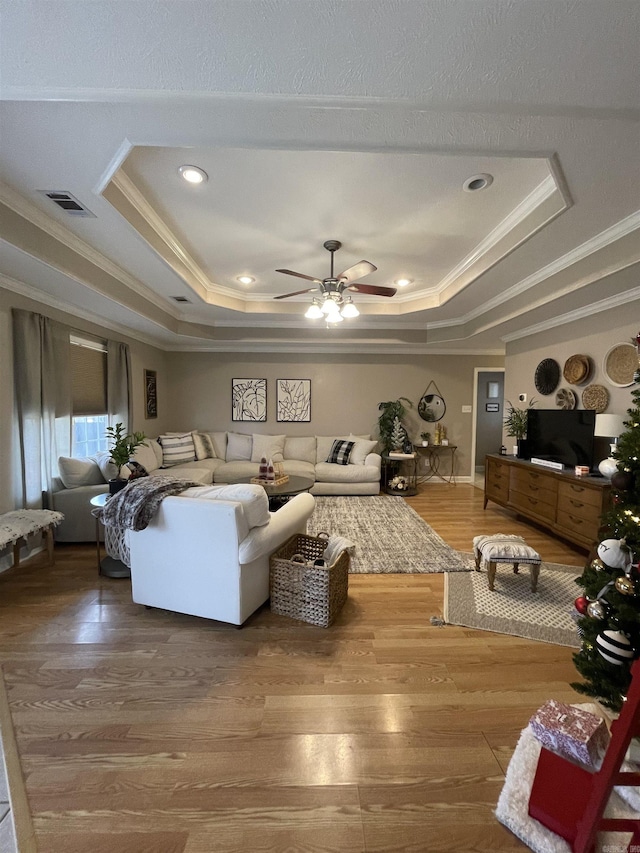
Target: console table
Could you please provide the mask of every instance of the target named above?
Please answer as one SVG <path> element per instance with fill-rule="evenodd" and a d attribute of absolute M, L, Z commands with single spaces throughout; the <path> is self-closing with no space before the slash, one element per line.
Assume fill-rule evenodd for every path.
<path fill-rule="evenodd" d="M 428 469 L 423 473 L 419 473 L 419 478 L 422 482 L 428 480 L 435 476 L 447 483 L 451 483 L 455 484 L 455 453 L 457 449 L 457 445 L 432 445 L 430 444 L 426 446 L 414 445 L 414 449 L 421 457 L 425 458 L 428 464 Z M 443 458 L 449 458 L 449 473 L 442 473 L 440 469 L 440 465 Z"/>
<path fill-rule="evenodd" d="M 486 456 L 485 471 L 484 509 L 489 500 L 512 510 L 588 551 L 597 543 L 601 517 L 610 507 L 610 482 L 606 479 L 593 476 L 576 476 L 571 470 L 560 471 L 512 457 L 492 454 Z"/>

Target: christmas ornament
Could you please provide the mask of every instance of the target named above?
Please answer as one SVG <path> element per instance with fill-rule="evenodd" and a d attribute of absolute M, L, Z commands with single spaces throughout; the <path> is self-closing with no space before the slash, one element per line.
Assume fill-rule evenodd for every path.
<path fill-rule="evenodd" d="M 631 566 L 632 560 L 629 550 L 624 539 L 608 539 L 601 542 L 598 546 L 597 551 L 598 555 L 607 567 L 621 569 L 628 573 Z"/>
<path fill-rule="evenodd" d="M 610 663 L 615 665 L 619 665 L 632 660 L 634 653 L 630 641 L 626 635 L 619 631 L 606 630 L 597 635 L 596 640 L 596 645 L 601 656 Z"/>
<path fill-rule="evenodd" d="M 592 618 L 597 619 L 604 619 L 606 615 L 605 609 L 603 605 L 600 601 L 593 601 L 588 603 L 586 610 L 588 615 Z"/>
<path fill-rule="evenodd" d="M 632 579 L 624 575 L 617 578 L 615 582 L 615 586 L 618 591 L 619 592 L 625 595 L 635 595 L 635 585 Z"/>
<path fill-rule="evenodd" d="M 631 473 L 627 471 L 616 471 L 611 478 L 611 483 L 612 487 L 619 491 L 627 491 L 631 489 L 633 484 L 633 477 Z"/>
<path fill-rule="evenodd" d="M 605 569 L 605 566 L 603 562 L 599 558 L 595 558 L 591 563 L 591 567 L 597 571 L 601 571 Z"/>
<path fill-rule="evenodd" d="M 574 602 L 575 609 L 581 614 L 585 614 L 587 611 L 587 607 L 589 603 L 587 598 L 583 596 L 579 596 Z"/>

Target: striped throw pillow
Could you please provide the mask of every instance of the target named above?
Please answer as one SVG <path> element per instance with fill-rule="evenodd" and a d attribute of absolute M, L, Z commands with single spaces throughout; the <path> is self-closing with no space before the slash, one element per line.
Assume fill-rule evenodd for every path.
<path fill-rule="evenodd" d="M 162 447 L 163 457 L 163 468 L 171 467 L 178 464 L 195 461 L 196 457 L 195 448 L 192 434 L 190 433 L 179 434 L 161 435 L 158 440 Z"/>
<path fill-rule="evenodd" d="M 351 453 L 356 442 L 343 440 L 335 440 L 333 444 L 327 460 L 330 463 L 335 463 L 348 466 Z"/>

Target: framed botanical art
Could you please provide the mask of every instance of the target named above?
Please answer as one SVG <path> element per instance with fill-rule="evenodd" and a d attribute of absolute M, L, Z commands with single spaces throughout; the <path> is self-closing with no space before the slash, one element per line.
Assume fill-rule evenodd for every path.
<path fill-rule="evenodd" d="M 276 410 L 278 422 L 310 422 L 311 418 L 311 379 L 276 379 Z"/>
<path fill-rule="evenodd" d="M 263 422 L 267 420 L 267 379 L 262 379 L 241 378 L 232 380 L 232 421 L 244 421 Z"/>
<path fill-rule="evenodd" d="M 154 370 L 146 370 L 145 368 L 144 373 L 145 401 L 145 415 L 148 420 L 158 416 L 157 405 L 157 372 Z"/>

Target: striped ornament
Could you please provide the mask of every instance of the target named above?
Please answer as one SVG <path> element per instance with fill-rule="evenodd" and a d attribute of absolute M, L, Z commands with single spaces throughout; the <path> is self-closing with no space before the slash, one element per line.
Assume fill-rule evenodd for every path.
<path fill-rule="evenodd" d="M 605 660 L 614 665 L 620 665 L 631 660 L 634 654 L 630 641 L 626 635 L 619 631 L 606 630 L 597 635 L 596 640 L 596 644 L 599 652 Z"/>

